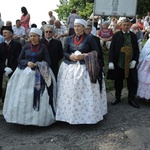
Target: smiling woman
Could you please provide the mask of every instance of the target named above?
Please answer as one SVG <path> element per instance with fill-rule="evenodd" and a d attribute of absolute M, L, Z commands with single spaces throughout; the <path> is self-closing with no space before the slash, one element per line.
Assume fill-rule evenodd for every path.
<path fill-rule="evenodd" d="M 41 1 L 31 0 L 33 1 L 29 0 L 24 1 L 22 0 L 12 0 L 14 1 L 9 0 L 9 6 L 7 4 L 8 2 L 8 1 L 3 1 L 3 5 L 0 5 L 0 9 L 1 15 L 2 20 L 6 23 L 7 20 L 11 20 L 13 25 L 14 25 L 16 20 L 19 19 L 22 14 L 20 8 L 21 10 L 21 7 L 25 6 L 30 14 L 31 19 L 30 20 L 30 24 L 34 23 L 37 24 L 38 27 L 41 27 L 41 21 L 43 21 L 43 20 L 47 22 L 49 19 L 48 12 L 51 10 L 53 11 L 53 14 L 57 19 L 57 15 L 53 10 L 55 10 L 56 9 L 58 4 L 59 4 L 59 0 L 56 0 L 52 2 L 48 0 L 44 0 L 44 3 L 39 2 Z M 7 10 L 4 6 L 5 6 L 7 5 Z"/>

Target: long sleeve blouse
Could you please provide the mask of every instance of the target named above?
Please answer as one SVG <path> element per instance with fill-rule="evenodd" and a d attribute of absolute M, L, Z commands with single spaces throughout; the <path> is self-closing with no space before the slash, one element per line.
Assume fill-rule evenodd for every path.
<path fill-rule="evenodd" d="M 38 62 L 39 61 L 46 61 L 49 65 L 50 67 L 50 60 L 48 52 L 46 46 L 44 44 L 40 44 L 40 47 L 38 51 L 37 52 L 33 52 L 31 49 L 31 43 L 27 43 L 23 48 L 20 55 L 18 59 L 18 67 L 21 69 L 23 69 L 27 67 L 27 63 L 30 61 L 34 63 Z"/>
<path fill-rule="evenodd" d="M 70 56 L 71 54 L 78 50 L 79 51 L 82 53 L 86 53 L 90 52 L 94 50 L 96 50 L 98 53 L 99 55 L 99 51 L 96 41 L 95 41 L 93 36 L 91 35 L 84 34 L 84 37 L 82 42 L 80 43 L 82 44 L 76 45 L 75 46 L 74 40 L 74 36 L 76 35 L 73 35 L 69 37 L 68 38 L 65 44 L 64 48 L 64 52 L 65 62 L 69 63 L 70 61 L 71 63 Z M 79 61 L 82 62 L 84 61 Z"/>

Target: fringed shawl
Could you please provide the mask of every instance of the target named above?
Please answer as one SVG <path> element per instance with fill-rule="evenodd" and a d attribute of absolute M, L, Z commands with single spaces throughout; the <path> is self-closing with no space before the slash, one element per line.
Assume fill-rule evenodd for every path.
<path fill-rule="evenodd" d="M 50 75 L 48 63 L 44 61 L 40 62 L 35 63 L 37 64 L 37 67 L 35 69 L 35 78 L 34 93 L 33 108 L 37 110 L 38 111 L 39 111 L 40 105 L 40 98 L 43 93 L 45 89 L 45 86 L 49 87 L 51 83 L 51 75 Z"/>
<path fill-rule="evenodd" d="M 91 82 L 94 83 L 98 82 L 97 81 L 97 79 L 100 85 L 100 92 L 102 89 L 102 71 L 103 73 L 102 65 L 100 61 L 99 59 L 98 61 L 98 55 L 97 51 L 91 51 L 93 52 L 89 52 L 88 55 L 84 55 L 85 64 L 89 74 Z"/>

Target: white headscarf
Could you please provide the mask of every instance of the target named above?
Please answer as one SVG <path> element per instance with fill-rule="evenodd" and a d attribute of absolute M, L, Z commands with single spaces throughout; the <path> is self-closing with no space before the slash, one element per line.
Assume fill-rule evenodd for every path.
<path fill-rule="evenodd" d="M 42 36 L 42 31 L 38 28 L 31 28 L 30 33 L 34 33 L 40 36 L 41 39 Z"/>
<path fill-rule="evenodd" d="M 83 19 L 75 19 L 74 24 L 80 24 L 84 26 L 85 27 L 87 27 L 87 22 Z"/>

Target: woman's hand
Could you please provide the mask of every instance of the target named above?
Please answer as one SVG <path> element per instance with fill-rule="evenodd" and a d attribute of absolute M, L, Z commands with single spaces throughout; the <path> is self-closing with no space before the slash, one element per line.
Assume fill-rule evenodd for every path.
<path fill-rule="evenodd" d="M 78 61 L 83 60 L 83 54 L 75 55 L 76 54 L 71 54 L 70 56 L 70 60 L 74 61 Z"/>
<path fill-rule="evenodd" d="M 27 63 L 28 67 L 32 68 L 36 67 L 36 64 L 32 62 L 28 61 L 30 62 Z"/>
<path fill-rule="evenodd" d="M 83 54 L 80 54 L 75 56 L 76 57 L 76 61 L 78 61 L 83 60 L 84 56 Z"/>

